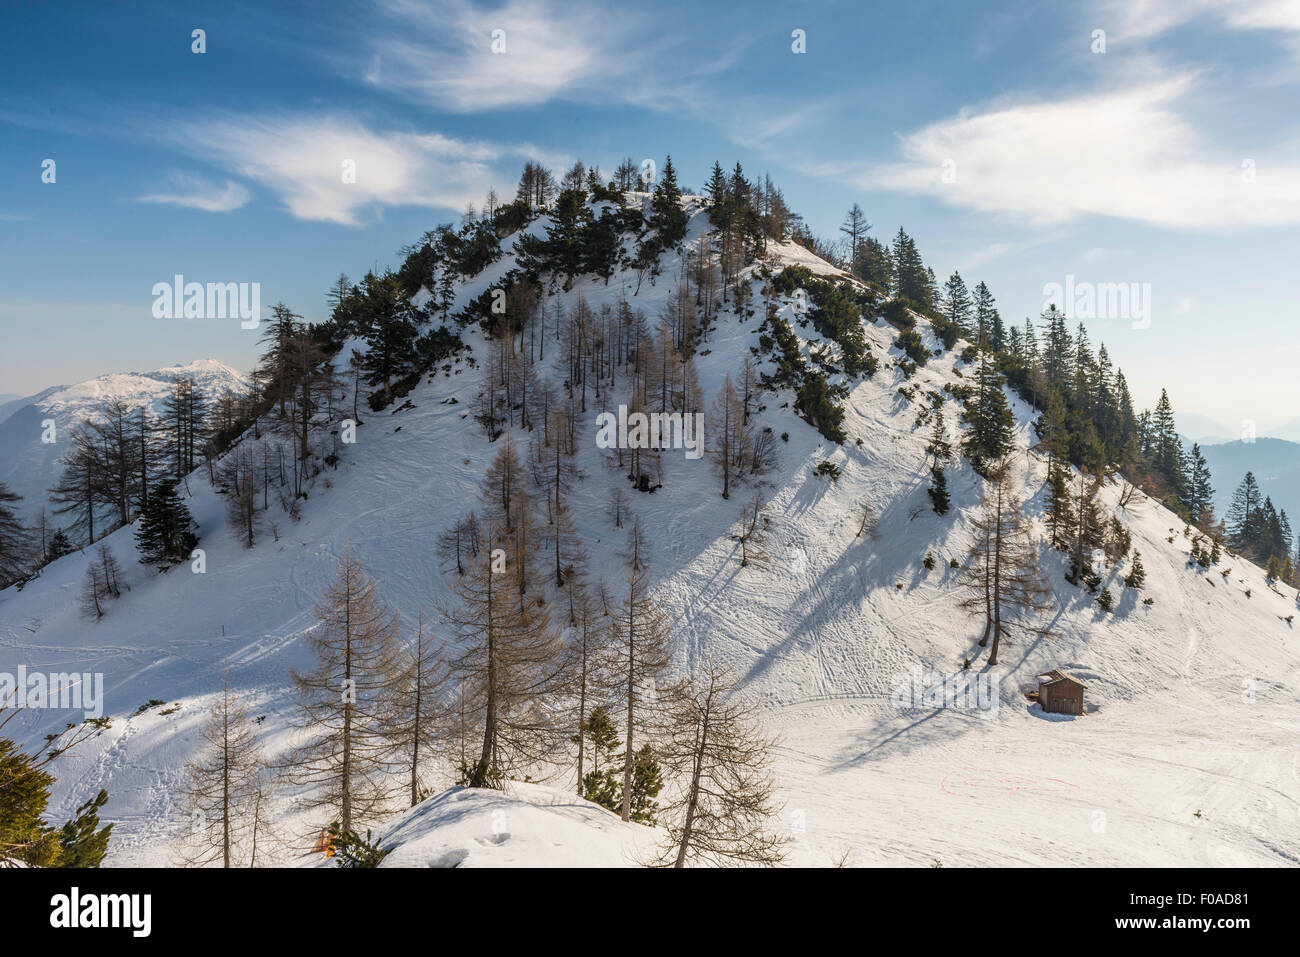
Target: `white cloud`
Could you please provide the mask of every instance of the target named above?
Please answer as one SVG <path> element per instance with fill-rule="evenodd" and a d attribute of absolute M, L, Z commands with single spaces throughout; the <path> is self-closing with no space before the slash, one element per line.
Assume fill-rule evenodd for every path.
<path fill-rule="evenodd" d="M 168 191 L 152 193 L 139 197 L 141 202 L 174 205 L 211 212 L 228 212 L 242 207 L 248 202 L 250 195 L 246 187 L 229 179 L 222 184 L 217 184 L 195 174 L 183 173 L 172 173 L 168 179 Z"/>
<path fill-rule="evenodd" d="M 255 116 L 235 117 L 181 126 L 169 135 L 175 144 L 199 157 L 256 182 L 276 195 L 295 218 L 355 225 L 361 221 L 363 211 L 381 206 L 407 205 L 461 209 L 468 202 L 479 202 L 494 179 L 492 171 L 497 160 L 513 156 L 535 156 L 537 152 L 525 145 L 505 147 L 456 139 L 438 134 L 371 130 L 352 118 L 340 117 Z M 347 170 L 354 170 L 354 181 L 348 182 Z"/>
<path fill-rule="evenodd" d="M 1206 142 L 1174 106 L 1193 89 L 1191 76 L 1121 90 L 1052 101 L 1029 102 L 981 112 L 966 111 L 901 137 L 902 162 L 873 167 L 857 178 L 860 186 L 931 195 L 957 206 L 1018 217 L 1037 224 L 1060 223 L 1084 215 L 1102 215 L 1169 227 L 1206 228 L 1300 224 L 1300 169 L 1255 155 L 1250 176 L 1243 166 L 1246 158 Z"/>
<path fill-rule="evenodd" d="M 479 9 L 464 0 L 441 0 L 433 4 L 391 0 L 385 4 L 396 25 L 370 41 L 370 63 L 363 76 L 372 84 L 457 113 L 540 104 L 556 98 L 624 100 L 651 99 L 665 72 L 654 60 L 657 42 L 636 9 L 615 11 L 607 5 L 557 2 L 553 0 L 510 0 L 494 10 Z M 504 52 L 493 53 L 493 32 L 504 31 Z"/>
<path fill-rule="evenodd" d="M 1300 4 L 1293 0 L 1110 0 L 1100 5 L 1101 25 L 1116 24 L 1107 32 L 1122 38 L 1150 38 L 1198 19 L 1212 19 L 1232 29 L 1276 31 L 1286 33 L 1300 33 Z"/>

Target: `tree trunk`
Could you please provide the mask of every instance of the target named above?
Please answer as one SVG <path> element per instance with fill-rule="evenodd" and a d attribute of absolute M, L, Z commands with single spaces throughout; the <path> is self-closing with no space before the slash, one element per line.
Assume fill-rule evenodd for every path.
<path fill-rule="evenodd" d="M 1002 536 L 1002 480 L 999 478 L 997 493 L 997 516 L 995 528 L 992 595 L 993 611 L 993 642 L 988 664 L 992 666 L 997 664 L 997 655 L 1001 634 L 1000 611 L 1000 588 L 1001 556 L 1000 552 Z"/>
<path fill-rule="evenodd" d="M 675 868 L 683 868 L 690 843 L 697 807 L 709 722 L 709 709 L 711 705 L 711 695 L 709 696 L 710 705 L 706 707 L 693 767 L 689 798 L 683 825 L 682 835 L 674 865 Z"/>

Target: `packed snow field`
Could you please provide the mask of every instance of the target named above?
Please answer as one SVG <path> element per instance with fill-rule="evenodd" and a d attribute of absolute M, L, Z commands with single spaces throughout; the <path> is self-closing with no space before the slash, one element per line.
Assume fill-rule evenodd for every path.
<path fill-rule="evenodd" d="M 961 610 L 951 559 L 965 559 L 982 482 L 965 463 L 948 468 L 953 509 L 941 518 L 928 507 L 927 429 L 914 427 L 926 393 L 958 379 L 960 345 L 904 379 L 890 326 L 878 321 L 865 330 L 882 367 L 845 402 L 848 442 L 836 447 L 792 413 L 790 392 L 764 393 L 759 422 L 787 435 L 777 469 L 760 480 L 771 521 L 767 567 L 741 567 L 732 531 L 748 488 L 725 500 L 710 462 L 665 452 L 663 488 L 628 498 L 653 543 L 652 573 L 675 626 L 677 669 L 690 672 L 707 658 L 729 665 L 763 706 L 764 721 L 780 738 L 774 771 L 785 810 L 772 827 L 789 835 L 795 865 L 1063 865 L 1267 866 L 1300 864 L 1300 675 L 1292 589 L 1272 590 L 1259 569 L 1227 556 L 1219 570 L 1190 567 L 1182 520 L 1141 494 L 1120 510 L 1118 482 L 1102 491 L 1106 504 L 1128 527 L 1148 573 L 1141 591 L 1122 588 L 1123 568 L 1109 570 L 1102 584 L 1118 597 L 1113 613 L 1103 612 L 1085 589 L 1065 582 L 1066 558 L 1047 550 L 1054 609 L 1002 643 L 993 711 L 897 706 L 890 695 L 914 668 L 952 675 L 968 657 L 976 674 L 985 669 L 980 620 Z M 0 671 L 103 672 L 111 729 L 60 760 L 51 818 L 62 821 L 101 786 L 111 795 L 102 817 L 115 823 L 109 865 L 176 864 L 176 839 L 186 826 L 175 791 L 222 673 L 250 697 L 271 751 L 283 753 L 294 739 L 289 668 L 306 666 L 312 610 L 350 547 L 407 623 L 448 595 L 435 554 L 435 536 L 476 504 L 481 480 L 495 450 L 471 415 L 480 372 L 462 363 L 418 385 L 408 407 L 368 414 L 337 469 L 321 473 L 298 523 L 277 515 L 278 536 L 244 549 L 226 524 L 224 503 L 199 472 L 187 482 L 207 561 L 204 575 L 183 564 L 162 575 L 137 563 L 129 527 L 109 537 L 132 588 L 95 624 L 79 617 L 76 598 L 89 553 L 64 556 L 24 589 L 0 592 Z M 394 850 L 384 866 L 618 865 L 635 864 L 655 835 L 572 796 L 572 775 L 497 793 L 455 790 L 445 768 L 428 802 L 375 825 Z M 595 570 L 616 570 L 627 535 L 607 514 L 609 491 L 627 479 L 595 444 L 595 416 L 627 399 L 617 395 L 589 405 L 578 457 L 583 476 L 570 500 Z M 709 399 L 756 341 L 760 318 L 723 313 L 696 354 L 700 384 Z M 654 321 L 672 288 L 678 257 L 665 253 L 661 277 L 640 287 L 626 273 L 574 285 L 594 307 L 626 297 Z M 1045 715 L 1022 694 L 1050 668 L 1063 669 L 1087 684 L 1085 716 Z M 1042 513 L 1045 464 L 1034 452 L 1031 409 L 1013 398 L 1019 450 L 1014 459 L 1031 516 Z M 274 810 L 284 834 L 305 833 L 323 824 L 282 793 Z M 492 286 L 513 264 L 508 256 L 459 288 L 457 308 Z M 68 712 L 30 711 L 19 738 L 62 728 Z M 777 255 L 829 275 L 838 271 L 791 244 Z M 863 502 L 879 516 L 874 534 L 857 535 Z M 319 864 L 299 843 L 279 863 Z M 813 474 L 824 459 L 843 470 L 836 482 Z M 782 313 L 802 336 L 816 337 L 787 304 Z M 960 408 L 949 398 L 944 411 L 955 442 Z M 698 242 L 706 217 L 696 210 L 687 243 Z M 485 345 L 473 329 L 467 336 L 481 368 Z M 151 698 L 169 702 L 132 717 Z"/>

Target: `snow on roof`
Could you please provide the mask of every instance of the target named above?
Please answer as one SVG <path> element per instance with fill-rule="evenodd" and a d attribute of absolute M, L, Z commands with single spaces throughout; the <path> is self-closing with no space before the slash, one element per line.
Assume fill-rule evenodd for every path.
<path fill-rule="evenodd" d="M 1037 676 L 1040 682 L 1046 684 L 1054 684 L 1062 682 L 1067 682 L 1082 687 L 1086 687 L 1083 683 L 1059 670 L 1055 669 Z"/>

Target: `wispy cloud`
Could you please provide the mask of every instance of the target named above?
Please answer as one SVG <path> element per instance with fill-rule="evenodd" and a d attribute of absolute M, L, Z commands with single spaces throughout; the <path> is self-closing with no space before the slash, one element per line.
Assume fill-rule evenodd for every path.
<path fill-rule="evenodd" d="M 228 179 L 220 185 L 195 174 L 175 172 L 169 175 L 166 190 L 139 196 L 140 202 L 181 206 L 209 212 L 228 212 L 243 207 L 250 200 L 250 193 L 244 185 Z"/>
<path fill-rule="evenodd" d="M 260 185 L 278 197 L 290 214 L 299 219 L 356 225 L 364 220 L 363 212 L 386 206 L 415 206 L 460 209 L 468 202 L 478 202 L 499 177 L 492 175 L 498 163 L 507 159 L 539 156 L 527 143 L 507 146 L 458 139 L 434 133 L 370 129 L 354 118 L 329 115 L 315 116 L 265 115 L 236 116 L 168 128 L 167 135 L 175 146 Z"/>
<path fill-rule="evenodd" d="M 1204 19 L 1212 20 L 1231 29 L 1276 31 L 1285 34 L 1300 34 L 1300 4 L 1292 0 L 1105 0 L 1098 9 L 1101 20 L 1115 25 L 1107 31 L 1117 37 L 1138 39 L 1153 37 L 1191 22 Z"/>
<path fill-rule="evenodd" d="M 390 21 L 365 42 L 369 55 L 362 77 L 371 85 L 446 111 L 462 113 L 535 106 L 557 99 L 637 103 L 662 109 L 689 102 L 690 76 L 712 72 L 712 65 L 693 69 L 688 61 L 670 68 L 663 59 L 676 40 L 655 32 L 649 18 L 635 7 L 616 10 L 608 4 L 554 0 L 511 0 L 488 11 L 463 0 L 416 3 L 409 0 L 386 0 L 381 6 Z"/>
<path fill-rule="evenodd" d="M 901 137 L 902 162 L 871 167 L 857 177 L 859 185 L 933 196 L 953 205 L 1012 216 L 1037 224 L 1064 222 L 1085 215 L 1102 215 L 1169 227 L 1216 228 L 1300 223 L 1300 167 L 1240 156 L 1208 143 L 1175 107 L 1193 88 L 1193 77 L 1185 75 L 1118 91 L 1006 106 L 981 112 L 967 110 Z"/>

